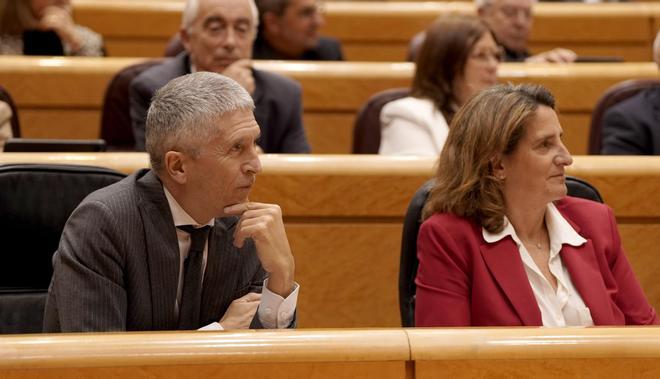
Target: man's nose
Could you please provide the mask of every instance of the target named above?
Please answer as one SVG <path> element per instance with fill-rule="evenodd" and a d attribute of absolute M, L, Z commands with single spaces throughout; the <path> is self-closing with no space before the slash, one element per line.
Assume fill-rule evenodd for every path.
<path fill-rule="evenodd" d="M 257 149 L 257 145 L 254 145 L 250 152 L 251 156 L 247 162 L 246 163 L 245 168 L 246 172 L 254 175 L 259 174 L 262 170 L 262 168 L 259 156 Z"/>
<path fill-rule="evenodd" d="M 225 49 L 232 50 L 235 48 L 237 42 L 236 38 L 236 33 L 233 29 L 233 28 L 229 27 L 227 29 L 225 37 L 223 41 L 223 46 Z"/>

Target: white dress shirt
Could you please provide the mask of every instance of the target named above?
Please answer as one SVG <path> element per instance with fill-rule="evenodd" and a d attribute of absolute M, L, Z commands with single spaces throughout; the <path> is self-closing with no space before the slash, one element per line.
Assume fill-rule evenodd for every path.
<path fill-rule="evenodd" d="M 519 238 L 509 220 L 504 216 L 505 228 L 499 233 L 493 234 L 482 228 L 482 234 L 486 242 L 491 243 L 496 242 L 510 235 L 517 245 L 528 279 L 541 312 L 543 325 L 549 327 L 576 326 L 593 326 L 593 321 L 589 310 L 574 286 L 567 269 L 563 264 L 560 253 L 563 244 L 574 246 L 579 246 L 586 243 L 586 239 L 579 235 L 559 212 L 553 203 L 548 203 L 545 215 L 545 220 L 548 231 L 550 243 L 549 270 L 557 280 L 557 287 L 556 292 L 538 267 Z"/>
<path fill-rule="evenodd" d="M 263 327 L 272 329 L 277 328 L 285 328 L 289 326 L 293 318 L 296 307 L 299 288 L 298 284 L 294 282 L 294 290 L 286 299 L 270 291 L 267 287 L 268 279 L 266 279 L 263 285 L 261 301 L 257 311 L 258 317 Z M 179 308 L 179 304 L 181 299 L 183 287 L 184 263 L 188 256 L 191 242 L 190 235 L 184 231 L 176 228 L 180 257 L 179 273 L 177 289 L 177 296 L 175 304 L 175 313 L 178 318 Z M 164 191 L 172 214 L 175 226 L 188 225 L 192 225 L 196 228 L 207 225 L 214 226 L 214 219 L 209 220 L 208 222 L 202 225 L 198 224 L 178 203 L 167 189 L 163 186 Z M 206 268 L 208 253 L 208 239 L 204 246 L 202 268 L 204 274 Z M 215 322 L 199 329 L 202 330 L 222 330 L 222 326 L 217 322 Z"/>

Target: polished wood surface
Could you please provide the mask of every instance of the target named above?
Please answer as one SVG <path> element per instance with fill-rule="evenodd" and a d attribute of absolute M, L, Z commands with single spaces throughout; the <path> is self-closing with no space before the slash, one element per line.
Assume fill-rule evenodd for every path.
<path fill-rule="evenodd" d="M 406 363 L 410 355 L 406 333 L 402 330 L 382 330 L 373 329 L 356 331 L 324 330 L 296 331 L 191 332 L 125 333 L 15 336 L 0 337 L 0 378 L 116 378 L 120 377 L 149 378 L 327 378 L 347 377 L 401 379 L 406 378 Z"/>
<path fill-rule="evenodd" d="M 263 169 L 250 196 L 253 201 L 276 203 L 282 207 L 289 239 L 296 261 L 296 279 L 301 285 L 298 318 L 300 327 L 391 327 L 399 325 L 398 296 L 398 278 L 400 243 L 403 218 L 412 195 L 433 173 L 434 159 L 427 158 L 336 155 L 263 155 L 262 160 Z M 660 157 L 576 156 L 567 173 L 587 180 L 599 189 L 606 202 L 615 212 L 624 246 L 635 273 L 652 305 L 660 310 L 660 264 L 653 253 L 660 244 Z M 114 168 L 127 173 L 148 166 L 147 155 L 142 153 L 121 154 L 115 153 L 93 154 L 36 154 L 0 153 L 0 163 L 36 162 L 92 164 Z"/>
<path fill-rule="evenodd" d="M 629 61 L 651 60 L 651 46 L 654 35 L 654 22 L 660 15 L 660 4 L 634 3 L 615 3 L 593 4 L 571 3 L 542 3 L 535 6 L 535 20 L 530 42 L 531 51 L 540 51 L 559 46 L 570 48 L 583 55 L 596 55 L 619 56 Z M 408 42 L 413 35 L 427 27 L 438 15 L 453 12 L 475 14 L 473 2 L 366 2 L 326 2 L 326 25 L 321 29 L 322 34 L 337 38 L 342 42 L 346 58 L 353 61 L 401 61 L 405 59 Z M 179 30 L 183 2 L 144 0 L 74 0 L 74 16 L 77 22 L 90 27 L 103 35 L 109 56 L 162 56 L 167 42 Z"/>
<path fill-rule="evenodd" d="M 106 86 L 116 72 L 126 66 L 141 61 L 145 58 L 58 58 L 0 57 L 0 81 L 11 93 L 17 104 L 23 135 L 32 138 L 98 138 L 102 103 Z M 303 87 L 304 124 L 314 153 L 347 153 L 351 152 L 353 123 L 356 112 L 371 95 L 384 89 L 409 86 L 414 70 L 412 63 L 324 62 L 320 63 L 261 61 L 255 67 L 280 73 L 298 80 Z M 655 78 L 659 76 L 657 66 L 652 63 L 588 64 L 560 65 L 511 63 L 502 65 L 499 71 L 500 82 L 531 82 L 546 85 L 555 95 L 567 146 L 574 154 L 585 154 L 587 150 L 590 117 L 592 109 L 603 92 L 615 83 L 632 78 Z"/>
<path fill-rule="evenodd" d="M 660 328 L 653 327 L 623 328 L 529 328 L 411 329 L 407 330 L 411 348 L 411 358 L 415 363 L 415 379 L 438 378 L 438 373 L 453 378 L 496 377 L 518 378 L 597 377 L 654 377 L 660 374 Z"/>
<path fill-rule="evenodd" d="M 403 379 L 436 378 L 440 375 L 455 378 L 494 377 L 656 377 L 660 372 L 660 327 L 620 327 L 616 328 L 435 328 L 415 329 L 295 330 L 223 332 L 176 332 L 63 334 L 10 336 L 0 337 L 0 376 L 9 379 L 42 378 L 178 378 L 185 377 L 234 378 L 399 378 Z"/>

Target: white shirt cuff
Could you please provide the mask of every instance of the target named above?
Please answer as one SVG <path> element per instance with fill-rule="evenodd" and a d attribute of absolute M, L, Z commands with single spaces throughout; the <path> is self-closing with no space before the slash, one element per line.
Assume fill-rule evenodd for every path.
<path fill-rule="evenodd" d="M 286 299 L 272 292 L 267 288 L 268 278 L 264 280 L 261 300 L 257 312 L 260 321 L 262 326 L 267 329 L 286 328 L 290 325 L 295 313 L 297 303 L 297 299 L 299 291 L 299 284 L 295 282 L 293 291 L 288 295 Z"/>
<path fill-rule="evenodd" d="M 198 331 L 220 331 L 225 329 L 217 322 L 214 322 L 210 324 L 198 329 Z"/>

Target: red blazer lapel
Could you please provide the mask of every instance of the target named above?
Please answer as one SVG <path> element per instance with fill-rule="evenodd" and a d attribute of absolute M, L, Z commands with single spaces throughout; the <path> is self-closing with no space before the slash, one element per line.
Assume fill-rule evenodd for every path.
<path fill-rule="evenodd" d="M 542 325 L 542 320 L 541 313 L 528 280 L 520 255 L 519 251 L 514 241 L 509 236 L 504 239 L 492 244 L 486 243 L 481 246 L 481 254 L 493 277 L 499 286 L 506 295 L 521 320 L 523 325 L 528 326 L 538 326 Z"/>
<path fill-rule="evenodd" d="M 595 325 L 611 325 L 615 322 L 607 290 L 603 281 L 591 240 L 588 240 L 584 245 L 576 247 L 569 245 L 563 245 L 561 252 L 562 260 L 570 275 L 571 280 L 586 305 L 589 309 Z"/>

